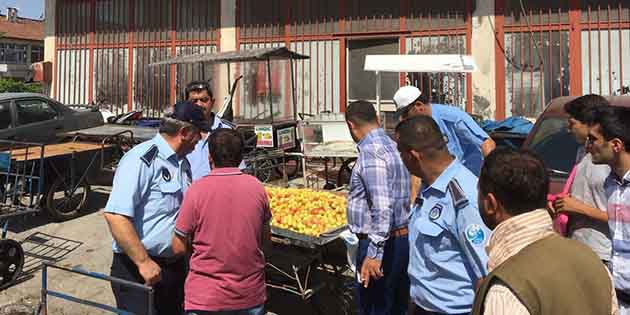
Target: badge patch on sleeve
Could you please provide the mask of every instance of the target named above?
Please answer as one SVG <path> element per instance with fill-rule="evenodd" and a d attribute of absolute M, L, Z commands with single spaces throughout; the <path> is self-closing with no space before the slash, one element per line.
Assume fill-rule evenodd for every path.
<path fill-rule="evenodd" d="M 441 215 L 442 209 L 443 211 L 443 207 L 441 204 L 437 204 L 430 210 L 429 214 L 429 218 L 432 220 L 437 220 Z"/>
<path fill-rule="evenodd" d="M 482 227 L 478 224 L 469 224 L 465 231 L 466 237 L 468 241 L 475 245 L 480 245 L 484 243 L 486 235 Z"/>

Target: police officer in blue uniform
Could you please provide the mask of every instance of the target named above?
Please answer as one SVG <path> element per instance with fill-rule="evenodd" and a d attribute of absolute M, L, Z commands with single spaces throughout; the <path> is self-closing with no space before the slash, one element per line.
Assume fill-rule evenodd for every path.
<path fill-rule="evenodd" d="M 209 132 L 202 132 L 201 140 L 197 144 L 194 150 L 187 157 L 191 165 L 193 181 L 208 175 L 211 169 L 208 157 L 209 156 L 208 143 L 208 135 L 214 131 L 223 128 L 236 129 L 235 125 L 227 121 L 220 118 L 212 111 L 215 101 L 208 82 L 204 81 L 193 81 L 186 86 L 185 93 L 187 100 L 195 104 L 204 108 L 206 118 L 211 126 Z M 241 170 L 245 168 L 243 161 L 240 166 Z"/>
<path fill-rule="evenodd" d="M 210 130 L 202 108 L 189 102 L 175 104 L 172 113 L 167 114 L 161 121 L 159 132 L 154 138 L 138 145 L 124 155 L 119 164 L 114 179 L 113 188 L 106 206 L 104 215 L 114 239 L 111 275 L 115 277 L 152 286 L 155 291 L 154 305 L 148 305 L 146 293 L 116 284 L 111 284 L 118 308 L 137 314 L 148 314 L 148 307 L 153 307 L 157 314 L 181 314 L 183 309 L 183 287 L 187 270 L 185 259 L 174 257 L 171 246 L 171 241 L 176 219 L 183 196 L 192 181 L 191 169 L 186 157 L 194 148 L 199 139 L 201 130 Z"/>
<path fill-rule="evenodd" d="M 393 99 L 397 109 L 397 114 L 404 118 L 412 117 L 418 115 L 426 115 L 432 117 L 438 125 L 441 131 L 447 139 L 447 146 L 450 152 L 476 176 L 478 176 L 483 162 L 483 158 L 489 154 L 497 145 L 482 128 L 464 111 L 454 106 L 430 103 L 417 87 L 413 86 L 402 86 L 395 94 Z"/>
<path fill-rule="evenodd" d="M 436 122 L 430 116 L 417 116 L 401 122 L 397 127 L 398 147 L 403 161 L 411 173 L 421 178 L 423 187 L 411 211 L 409 230 L 410 255 L 408 271 L 411 285 L 410 293 L 411 299 L 415 305 L 415 315 L 440 314 L 465 314 L 471 311 L 474 298 L 474 293 L 476 282 L 487 274 L 487 256 L 485 248 L 490 232 L 481 219 L 477 206 L 477 177 L 449 153 L 445 140 Z"/>

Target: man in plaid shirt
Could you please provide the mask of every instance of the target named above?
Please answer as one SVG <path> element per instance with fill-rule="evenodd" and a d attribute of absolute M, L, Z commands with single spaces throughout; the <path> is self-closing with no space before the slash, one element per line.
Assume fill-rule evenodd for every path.
<path fill-rule="evenodd" d="M 357 101 L 350 104 L 346 111 L 346 121 L 352 136 L 358 145 L 359 155 L 351 176 L 347 213 L 349 229 L 359 237 L 359 246 L 356 263 L 359 286 L 358 295 L 360 314 L 405 314 L 408 306 L 409 290 L 409 281 L 407 270 L 409 255 L 408 233 L 410 180 L 408 172 L 401 159 L 395 143 L 380 126 L 373 104 L 366 101 Z"/>

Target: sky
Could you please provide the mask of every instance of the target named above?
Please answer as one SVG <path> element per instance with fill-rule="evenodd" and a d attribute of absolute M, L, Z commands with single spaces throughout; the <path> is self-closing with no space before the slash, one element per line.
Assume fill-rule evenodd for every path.
<path fill-rule="evenodd" d="M 18 16 L 23 17 L 38 19 L 40 19 L 44 13 L 44 0 L 0 0 L 0 9 L 2 14 L 6 15 L 7 11 L 7 7 L 14 7 L 18 8 Z"/>

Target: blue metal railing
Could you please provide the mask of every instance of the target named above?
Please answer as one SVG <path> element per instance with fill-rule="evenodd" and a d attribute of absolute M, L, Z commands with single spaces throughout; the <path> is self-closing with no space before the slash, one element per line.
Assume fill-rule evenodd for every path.
<path fill-rule="evenodd" d="M 59 298 L 74 303 L 84 305 L 122 315 L 134 315 L 134 313 L 116 308 L 108 305 L 75 297 L 65 293 L 48 289 L 48 281 L 47 276 L 48 272 L 48 268 L 56 269 L 88 277 L 102 280 L 128 287 L 135 290 L 139 290 L 145 292 L 148 296 L 148 315 L 153 315 L 154 293 L 154 289 L 151 287 L 102 274 L 88 271 L 77 268 L 67 268 L 59 266 L 49 262 L 43 262 L 42 281 L 41 297 L 39 306 L 38 315 L 47 315 L 47 304 L 48 296 Z"/>

